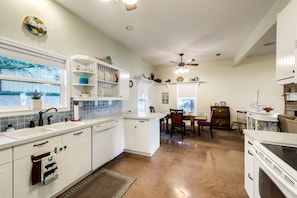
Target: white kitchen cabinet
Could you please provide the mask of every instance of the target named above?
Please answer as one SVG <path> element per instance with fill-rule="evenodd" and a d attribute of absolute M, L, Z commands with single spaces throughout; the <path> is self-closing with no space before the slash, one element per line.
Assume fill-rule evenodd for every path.
<path fill-rule="evenodd" d="M 10 148 L 8 149 L 0 150 L 0 187 L 1 197 L 10 198 L 12 198 L 13 194 L 13 190 L 12 185 L 13 187 L 12 180 L 12 149 Z"/>
<path fill-rule="evenodd" d="M 78 179 L 85 175 L 91 171 L 91 127 L 75 131 L 62 135 L 62 143 L 63 163 L 64 165 L 63 170 L 65 178 L 65 185 L 68 185 Z"/>
<path fill-rule="evenodd" d="M 160 144 L 159 124 L 159 120 L 157 119 L 125 119 L 125 151 L 128 152 L 139 154 L 147 156 L 152 156 L 157 149 L 159 148 Z"/>
<path fill-rule="evenodd" d="M 44 153 L 57 151 L 61 146 L 62 140 L 60 135 L 55 137 L 49 138 L 37 141 L 14 147 L 13 150 L 13 185 L 14 198 L 31 198 L 50 197 L 55 194 L 63 188 L 64 181 L 63 180 L 62 159 L 58 153 L 57 154 L 56 161 L 58 169 L 58 178 L 50 183 L 46 185 L 40 183 L 33 185 L 31 183 L 31 174 L 32 164 L 31 155 L 39 155 Z"/>
<path fill-rule="evenodd" d="M 253 142 L 254 140 L 250 137 L 246 135 L 243 137 L 245 138 L 244 149 L 244 183 L 245 189 L 249 197 L 254 197 L 254 181 L 253 183 L 254 175 L 254 155 L 252 147 L 253 146 Z"/>
<path fill-rule="evenodd" d="M 129 73 L 126 71 L 117 67 L 91 57 L 83 55 L 76 55 L 71 57 L 72 85 L 72 97 L 76 100 L 123 100 L 129 98 Z"/>
<path fill-rule="evenodd" d="M 129 99 L 129 83 L 130 77 L 129 72 L 121 69 L 120 72 L 119 85 L 120 83 L 119 90 L 119 96 L 123 99 L 121 100 L 125 100 Z"/>
<path fill-rule="evenodd" d="M 296 57 L 297 29 L 297 1 L 290 1 L 286 7 L 278 14 L 277 19 L 277 33 L 276 56 L 276 78 L 279 85 L 293 83 L 297 83 L 297 66 Z"/>
<path fill-rule="evenodd" d="M 118 119 L 118 124 L 116 128 L 115 133 L 112 139 L 113 139 L 112 144 L 114 148 L 113 150 L 114 150 L 113 154 L 113 158 L 121 154 L 124 150 L 124 120 L 122 119 Z"/>

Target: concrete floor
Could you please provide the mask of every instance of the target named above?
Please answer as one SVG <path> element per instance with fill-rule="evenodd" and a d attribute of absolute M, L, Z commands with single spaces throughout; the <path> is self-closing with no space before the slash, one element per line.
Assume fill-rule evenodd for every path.
<path fill-rule="evenodd" d="M 175 134 L 171 140 L 169 134 L 161 133 L 161 146 L 151 158 L 132 154 L 124 153 L 110 163 L 105 166 L 105 168 L 116 171 L 123 174 L 137 178 L 136 182 L 130 188 L 125 195 L 125 198 L 220 198 L 244 198 L 248 197 L 244 189 L 244 166 L 243 137 L 238 132 L 232 131 L 214 130 L 214 139 L 211 138 L 208 130 L 206 127 L 202 132 L 201 136 L 192 137 L 186 136 L 182 142 L 180 134 Z"/>

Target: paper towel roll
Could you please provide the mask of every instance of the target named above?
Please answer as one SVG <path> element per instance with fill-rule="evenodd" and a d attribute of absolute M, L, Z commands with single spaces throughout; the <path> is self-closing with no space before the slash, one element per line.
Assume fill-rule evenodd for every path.
<path fill-rule="evenodd" d="M 74 105 L 74 120 L 79 120 L 79 106 L 78 105 Z"/>

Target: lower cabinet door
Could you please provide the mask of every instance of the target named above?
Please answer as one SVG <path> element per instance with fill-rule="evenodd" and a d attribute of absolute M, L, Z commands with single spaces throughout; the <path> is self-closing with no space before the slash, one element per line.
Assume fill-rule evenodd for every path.
<path fill-rule="evenodd" d="M 138 120 L 134 122 L 136 122 L 135 135 L 135 150 L 141 152 L 146 153 L 150 153 L 150 143 L 151 143 L 150 139 L 149 122 L 150 121 Z"/>
<path fill-rule="evenodd" d="M 31 183 L 31 174 L 32 164 L 31 157 L 29 156 L 19 159 L 14 161 L 13 172 L 14 170 L 13 179 L 14 198 L 22 198 L 26 197 L 31 198 L 37 198 L 44 197 L 42 198 L 50 197 L 55 194 L 61 190 L 62 190 L 63 184 L 63 179 L 61 168 L 61 160 L 59 159 L 59 155 L 57 155 L 57 156 L 58 178 L 50 183 L 46 185 L 44 185 L 40 183 L 33 185 Z"/>
<path fill-rule="evenodd" d="M 66 134 L 63 135 L 63 147 L 64 149 L 63 154 L 65 162 L 65 169 L 64 169 L 66 185 L 67 185 L 74 181 L 78 179 L 90 171 L 91 171 L 91 128 L 76 131 Z"/>
<path fill-rule="evenodd" d="M 8 163 L 0 166 L 0 190 L 1 194 L 0 197 L 8 198 L 12 198 L 12 163 Z"/>

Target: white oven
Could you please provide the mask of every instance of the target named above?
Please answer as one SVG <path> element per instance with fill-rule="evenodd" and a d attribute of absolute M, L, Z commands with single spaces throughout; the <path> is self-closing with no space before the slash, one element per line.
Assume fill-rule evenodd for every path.
<path fill-rule="evenodd" d="M 297 173 L 296 168 L 297 152 L 297 146 L 292 146 L 282 145 L 271 143 L 255 142 L 253 147 L 254 151 L 254 197 L 257 198 L 296 198 L 297 196 Z"/>

